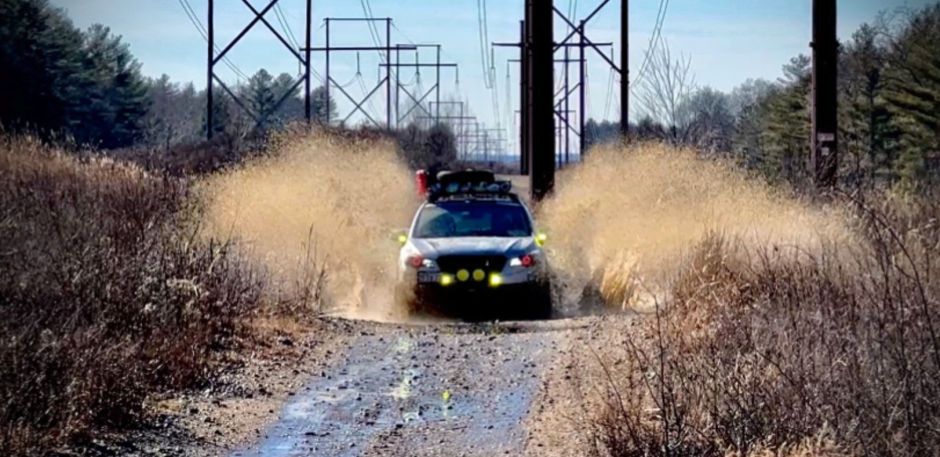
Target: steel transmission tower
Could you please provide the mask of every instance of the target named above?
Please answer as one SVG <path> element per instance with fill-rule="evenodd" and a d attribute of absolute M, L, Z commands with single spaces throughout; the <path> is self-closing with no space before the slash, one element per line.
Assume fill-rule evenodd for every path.
<path fill-rule="evenodd" d="M 216 0 L 208 0 L 207 35 L 208 48 L 207 59 L 207 101 L 206 110 L 207 138 L 211 140 L 214 132 L 214 87 L 217 83 L 235 102 L 241 108 L 253 118 L 258 126 L 266 120 L 257 113 L 252 113 L 236 94 L 216 75 L 215 70 L 216 65 L 223 60 L 235 45 L 251 30 L 260 22 L 296 57 L 302 68 L 302 76 L 276 103 L 273 109 L 277 109 L 303 82 L 305 88 L 304 93 L 305 116 L 306 122 L 311 122 L 311 73 L 310 56 L 312 9 L 312 0 L 305 0 L 306 8 L 306 28 L 305 33 L 306 49 L 302 50 L 294 49 L 288 40 L 269 23 L 265 17 L 270 11 L 278 5 L 279 0 L 271 0 L 260 12 L 247 0 L 241 1 L 253 14 L 253 18 L 232 41 L 227 44 L 220 52 L 216 53 L 215 30 L 215 6 Z"/>
<path fill-rule="evenodd" d="M 551 193 L 554 187 L 555 117 L 562 115 L 556 111 L 554 99 L 554 51 L 571 46 L 578 47 L 583 51 L 579 57 L 581 85 L 585 85 L 583 49 L 591 48 L 620 75 L 621 103 L 621 135 L 626 140 L 629 126 L 628 29 L 628 0 L 621 0 L 621 48 L 619 66 L 600 50 L 601 43 L 594 43 L 586 36 L 585 27 L 611 0 L 604 0 L 589 14 L 576 24 L 553 5 L 553 0 L 525 0 L 525 19 L 523 25 L 523 39 L 521 45 L 521 123 L 523 132 L 520 139 L 523 147 L 523 171 L 529 172 L 533 201 L 539 201 Z M 556 14 L 573 30 L 562 40 L 555 43 L 553 35 L 553 21 Z M 584 111 L 584 97 L 582 96 L 579 116 L 581 127 L 578 132 L 583 135 L 583 124 L 587 117 Z M 569 125 L 567 112 L 561 119 L 564 123 Z M 579 43 L 569 43 L 576 34 L 579 38 Z M 571 59 L 567 57 L 564 60 L 566 67 Z M 570 88 L 566 88 L 566 97 L 570 92 Z"/>

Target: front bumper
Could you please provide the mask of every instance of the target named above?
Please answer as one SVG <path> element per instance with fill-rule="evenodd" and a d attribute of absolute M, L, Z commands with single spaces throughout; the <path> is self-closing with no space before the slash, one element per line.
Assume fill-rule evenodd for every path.
<path fill-rule="evenodd" d="M 536 282 L 528 282 L 494 287 L 483 287 L 424 285 L 417 286 L 415 290 L 415 305 L 426 314 L 458 318 L 466 320 L 509 319 L 523 319 L 533 315 L 540 308 L 550 308 L 551 304 L 545 302 L 543 290 L 546 286 Z"/>
<path fill-rule="evenodd" d="M 507 268 L 500 274 L 499 284 L 493 285 L 489 279 L 492 272 L 487 275 L 485 279 L 477 281 L 472 278 L 461 281 L 454 275 L 454 281 L 447 283 L 417 283 L 415 274 L 405 278 L 413 293 L 411 299 L 411 308 L 421 314 L 445 317 L 454 317 L 466 320 L 497 319 L 525 319 L 531 316 L 541 318 L 551 310 L 550 285 L 538 269 L 513 269 Z"/>

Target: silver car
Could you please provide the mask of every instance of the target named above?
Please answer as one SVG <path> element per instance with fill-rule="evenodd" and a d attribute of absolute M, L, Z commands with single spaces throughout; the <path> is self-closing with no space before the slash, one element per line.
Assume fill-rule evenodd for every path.
<path fill-rule="evenodd" d="M 546 319 L 552 316 L 551 286 L 548 261 L 542 248 L 546 236 L 537 231 L 530 210 L 512 191 L 508 181 L 485 180 L 481 182 L 464 182 L 458 172 L 442 178 L 429 192 L 426 200 L 417 210 L 409 230 L 400 236 L 401 247 L 398 266 L 400 290 L 413 309 L 425 313 L 451 316 L 467 320 L 500 319 Z"/>

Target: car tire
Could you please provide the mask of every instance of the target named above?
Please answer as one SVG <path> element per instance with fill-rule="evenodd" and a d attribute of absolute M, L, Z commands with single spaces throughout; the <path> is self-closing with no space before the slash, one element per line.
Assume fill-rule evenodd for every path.
<path fill-rule="evenodd" d="M 418 312 L 416 296 L 413 290 L 409 290 L 404 284 L 399 283 L 394 286 L 393 295 L 396 307 L 401 310 L 410 317 L 412 317 Z"/>
<path fill-rule="evenodd" d="M 554 310 L 552 296 L 552 291 L 551 282 L 547 280 L 537 285 L 533 298 L 530 302 L 532 306 L 528 317 L 533 320 L 550 320 L 554 315 Z"/>

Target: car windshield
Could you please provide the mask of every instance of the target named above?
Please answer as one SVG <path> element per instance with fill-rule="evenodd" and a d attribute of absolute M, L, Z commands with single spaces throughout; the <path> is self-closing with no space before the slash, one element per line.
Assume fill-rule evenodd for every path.
<path fill-rule="evenodd" d="M 454 202 L 425 206 L 419 215 L 415 229 L 414 238 L 480 237 L 522 237 L 531 235 L 532 230 L 527 213 L 521 205 L 515 204 L 485 203 L 458 203 Z"/>

